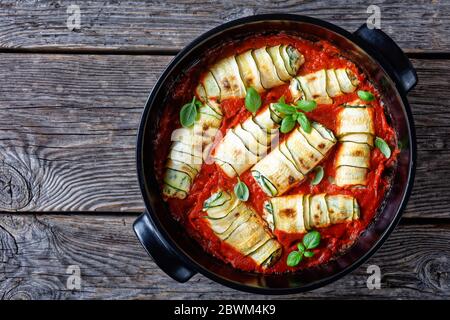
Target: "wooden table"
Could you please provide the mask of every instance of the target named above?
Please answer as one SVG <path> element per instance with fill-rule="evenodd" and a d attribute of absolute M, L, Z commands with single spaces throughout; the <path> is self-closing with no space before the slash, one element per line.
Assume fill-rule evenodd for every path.
<path fill-rule="evenodd" d="M 303 14 L 325 19 L 352 32 L 368 19 L 367 1 L 356 1 L 352 4 L 342 1 L 245 1 L 196 1 L 81 1 L 81 29 L 71 31 L 66 28 L 67 8 L 73 1 L 51 1 L 27 2 L 6 0 L 0 2 L 0 215 L 0 299 L 65 299 L 94 298 L 243 299 L 272 297 L 252 295 L 225 288 L 198 274 L 186 284 L 177 284 L 159 270 L 137 242 L 130 225 L 144 208 L 135 173 L 134 157 L 136 130 L 147 95 L 162 71 L 177 51 L 201 33 L 228 20 L 253 14 L 283 12 Z M 284 297 L 295 299 L 326 297 L 351 298 L 435 298 L 446 299 L 450 297 L 450 1 L 384 1 L 379 3 L 381 10 L 381 26 L 410 56 L 421 81 L 409 95 L 418 134 L 418 166 L 414 190 L 403 219 L 385 245 L 361 268 L 329 286 L 308 293 Z M 369 290 L 366 286 L 368 265 L 378 265 L 382 271 L 381 290 Z M 79 266 L 81 274 L 81 289 L 68 286 L 71 266 Z"/>

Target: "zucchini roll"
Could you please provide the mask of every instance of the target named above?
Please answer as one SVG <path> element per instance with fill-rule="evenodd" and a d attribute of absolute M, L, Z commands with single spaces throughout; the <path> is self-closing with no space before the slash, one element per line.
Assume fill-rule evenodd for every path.
<path fill-rule="evenodd" d="M 173 197 L 182 199 L 186 198 L 194 179 L 200 170 L 203 162 L 203 152 L 208 151 L 207 146 L 212 143 L 220 125 L 222 120 L 222 116 L 214 111 L 209 105 L 205 104 L 199 108 L 199 118 L 192 127 L 186 128 L 181 128 L 174 131 L 171 138 L 173 142 L 169 151 L 165 174 L 163 180 L 163 194 L 164 198 Z"/>
<path fill-rule="evenodd" d="M 296 75 L 299 68 L 304 62 L 304 57 L 298 50 L 291 46 L 287 45 L 277 45 L 279 46 L 265 47 L 250 50 L 235 56 L 231 56 L 223 59 L 214 64 L 202 77 L 196 91 L 198 98 L 203 102 L 210 100 L 217 103 L 224 99 L 231 98 L 243 98 L 246 94 L 246 88 L 253 87 L 259 92 L 281 85 L 290 80 Z"/>
<path fill-rule="evenodd" d="M 254 211 L 236 198 L 235 194 L 222 190 L 213 194 L 204 202 L 203 209 L 207 214 L 205 218 L 214 233 L 223 241 L 231 246 L 245 256 L 252 258 L 258 266 L 264 267 L 269 267 L 275 263 L 281 255 L 282 250 L 281 246 L 274 237 L 268 228 L 264 220 Z"/>
<path fill-rule="evenodd" d="M 338 122 L 337 133 L 340 143 L 335 163 L 336 167 L 336 175 L 335 179 L 338 186 L 357 185 L 363 186 L 367 184 L 367 174 L 370 168 L 370 154 L 373 147 L 374 137 L 373 109 L 360 99 L 358 99 L 350 103 L 344 105 L 338 116 Z"/>
<path fill-rule="evenodd" d="M 264 157 L 265 157 L 273 139 L 277 136 L 279 124 L 282 119 L 280 114 L 273 109 L 272 104 L 263 109 L 255 116 L 250 116 L 243 122 L 228 130 L 223 139 L 219 143 L 213 155 L 216 163 L 225 172 L 227 176 L 232 177 L 239 175 L 247 170 Z"/>
<path fill-rule="evenodd" d="M 220 96 L 221 100 L 229 98 L 238 98 L 245 97 L 246 92 L 245 86 L 241 78 L 239 68 L 234 55 L 221 60 L 212 66 L 210 70 L 214 77 L 217 82 L 218 86 L 220 90 Z"/>
<path fill-rule="evenodd" d="M 264 203 L 264 217 L 272 230 L 277 230 L 289 233 L 304 233 L 311 229 L 325 227 L 330 225 L 359 219 L 360 213 L 359 205 L 354 197 L 345 195 L 328 195 L 323 193 L 315 195 L 292 195 L 272 198 Z"/>
<path fill-rule="evenodd" d="M 293 131 L 289 136 L 264 158 L 255 165 L 251 170 L 253 177 L 265 193 L 272 197 L 281 195 L 304 179 L 306 174 L 310 172 L 327 154 L 330 149 L 334 146 L 336 140 L 332 132 L 317 122 L 313 122 L 311 126 L 311 132 L 307 133 L 300 127 Z"/>
<path fill-rule="evenodd" d="M 289 87 L 291 95 L 294 101 L 301 100 L 314 100 L 319 104 L 333 104 L 333 99 L 332 98 L 343 94 L 355 91 L 359 83 L 359 82 L 355 74 L 349 69 L 324 69 L 302 76 L 298 76 L 292 79 Z"/>

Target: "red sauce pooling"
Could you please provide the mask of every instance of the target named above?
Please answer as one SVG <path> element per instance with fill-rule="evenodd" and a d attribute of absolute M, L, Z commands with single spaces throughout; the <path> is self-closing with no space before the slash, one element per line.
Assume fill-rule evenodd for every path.
<path fill-rule="evenodd" d="M 322 239 L 319 247 L 313 250 L 315 254 L 313 258 L 303 260 L 296 268 L 286 266 L 287 255 L 296 248 L 297 243 L 302 240 L 303 234 L 288 234 L 281 232 L 274 232 L 283 247 L 283 255 L 273 267 L 261 271 L 250 258 L 244 256 L 230 246 L 217 238 L 205 221 L 202 209 L 203 203 L 213 192 L 219 189 L 232 190 L 236 180 L 228 178 L 215 164 L 203 164 L 201 171 L 195 180 L 186 199 L 167 199 L 173 217 L 183 225 L 189 234 L 199 242 L 207 252 L 239 269 L 269 273 L 278 273 L 297 270 L 325 263 L 350 246 L 373 219 L 389 187 L 389 179 L 382 175 L 385 167 L 394 167 L 399 150 L 395 147 L 390 158 L 386 159 L 378 149 L 374 148 L 371 153 L 371 166 L 368 176 L 368 185 L 363 188 L 342 188 L 331 183 L 327 177 L 335 177 L 335 155 L 338 147 L 338 143 L 321 164 L 325 172 L 324 178 L 316 187 L 310 184 L 312 174 L 300 184 L 285 194 L 346 194 L 356 197 L 361 209 L 361 219 L 319 229 Z M 361 71 L 351 62 L 343 57 L 338 49 L 325 41 L 314 42 L 283 34 L 273 36 L 256 36 L 241 43 L 229 43 L 220 48 L 220 53 L 216 52 L 206 55 L 211 60 L 204 63 L 208 64 L 232 54 L 238 54 L 252 48 L 282 44 L 289 44 L 297 48 L 305 57 L 305 62 L 299 70 L 298 75 L 308 74 L 324 68 L 333 69 L 345 67 L 352 70 L 358 77 L 360 82 L 358 89 L 375 93 L 376 99 L 372 102 L 376 135 L 384 139 L 391 146 L 397 146 L 396 136 L 393 129 L 387 122 L 378 92 Z M 174 97 L 167 105 L 159 124 L 158 135 L 155 140 L 155 167 L 158 181 L 162 182 L 164 166 L 170 145 L 170 136 L 173 130 L 179 127 L 179 109 L 186 101 L 190 101 L 202 70 L 194 66 L 174 89 Z M 307 114 L 310 119 L 318 122 L 335 132 L 337 115 L 341 104 L 354 100 L 357 96 L 356 92 L 334 98 L 334 103 L 330 105 L 321 105 Z M 227 99 L 220 104 L 225 115 L 220 129 L 223 135 L 227 129 L 243 121 L 251 115 L 245 108 L 243 99 Z M 240 178 L 249 186 L 250 197 L 247 203 L 259 213 L 263 213 L 263 204 L 268 198 L 247 171 Z M 283 95 L 289 102 L 290 96 L 287 84 L 262 93 L 263 106 L 276 101 Z"/>

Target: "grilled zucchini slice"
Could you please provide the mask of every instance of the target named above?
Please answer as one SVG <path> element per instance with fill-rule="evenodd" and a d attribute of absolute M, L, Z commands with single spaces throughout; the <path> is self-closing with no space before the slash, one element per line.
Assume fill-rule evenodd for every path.
<path fill-rule="evenodd" d="M 280 45 L 277 46 L 267 47 L 267 51 L 269 54 L 276 69 L 277 74 L 279 78 L 280 79 L 285 82 L 290 80 L 292 77 L 287 70 L 282 55 L 281 57 L 280 49 Z"/>
<path fill-rule="evenodd" d="M 270 56 L 265 47 L 263 47 L 252 51 L 252 54 L 258 68 L 261 80 L 261 84 L 265 89 L 269 89 L 283 84 L 284 82 L 279 78 L 277 73 L 276 68 Z"/>
<path fill-rule="evenodd" d="M 341 166 L 336 168 L 336 172 L 335 181 L 336 185 L 341 187 L 348 186 L 365 186 L 367 183 L 367 176 L 368 170 L 367 168 L 363 168 L 348 166 Z"/>
<path fill-rule="evenodd" d="M 216 163 L 221 166 L 224 171 L 229 177 L 233 177 L 240 174 L 244 172 L 248 169 L 260 159 L 254 154 L 246 147 L 241 139 L 237 136 L 233 130 L 228 130 L 225 136 L 216 148 L 213 158 L 217 160 Z M 232 170 L 227 166 L 222 164 L 226 163 L 232 166 Z"/>
<path fill-rule="evenodd" d="M 302 54 L 295 48 L 289 45 L 282 45 L 279 47 L 281 58 L 282 56 L 287 72 L 293 77 L 296 75 L 300 67 L 304 62 L 304 58 Z"/>
<path fill-rule="evenodd" d="M 339 86 L 342 92 L 346 93 L 350 93 L 355 91 L 359 83 L 358 79 L 357 78 L 353 72 L 349 69 L 342 68 L 340 69 L 336 69 L 335 71 L 337 79 L 339 83 Z"/>
<path fill-rule="evenodd" d="M 329 226 L 331 224 L 336 224 L 356 220 L 360 218 L 360 210 L 356 198 L 345 195 L 329 195 L 321 193 L 314 195 L 304 194 L 299 194 L 272 198 L 265 203 L 265 219 L 274 222 L 269 222 L 274 230 L 282 231 L 288 233 L 303 233 L 314 228 L 320 228 Z"/>
<path fill-rule="evenodd" d="M 189 191 L 192 181 L 191 177 L 187 173 L 173 169 L 169 168 L 168 167 L 164 176 L 164 183 L 170 186 L 175 189 L 183 191 L 187 193 Z"/>
<path fill-rule="evenodd" d="M 225 58 L 221 60 L 213 66 L 210 70 L 220 89 L 220 99 L 223 100 L 229 98 L 243 98 L 246 94 L 246 90 L 243 82 L 240 75 L 238 66 L 235 57 L 231 56 L 232 57 Z"/>
<path fill-rule="evenodd" d="M 327 70 L 326 71 L 326 90 L 329 96 L 332 97 L 336 97 L 342 95 L 343 93 L 340 88 L 338 79 L 337 78 L 336 73 L 334 69 L 329 69 Z"/>
<path fill-rule="evenodd" d="M 261 79 L 259 71 L 256 63 L 254 59 L 252 54 L 252 50 L 249 50 L 235 57 L 238 65 L 241 77 L 244 83 L 247 88 L 252 87 L 259 92 L 263 92 L 264 88 L 261 83 Z"/>
<path fill-rule="evenodd" d="M 327 89 L 327 76 L 326 71 L 327 70 L 323 69 L 316 72 L 303 76 L 298 77 L 298 79 L 304 92 L 306 96 L 306 100 L 313 100 L 320 104 L 330 104 L 334 101 L 328 96 Z"/>

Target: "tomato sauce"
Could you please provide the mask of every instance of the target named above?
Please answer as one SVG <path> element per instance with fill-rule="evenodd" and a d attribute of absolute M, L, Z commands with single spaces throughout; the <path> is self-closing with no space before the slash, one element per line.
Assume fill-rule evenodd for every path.
<path fill-rule="evenodd" d="M 371 151 L 371 166 L 368 175 L 368 183 L 366 187 L 345 188 L 336 186 L 331 179 L 335 176 L 335 157 L 339 142 L 321 164 L 324 168 L 324 177 L 318 185 L 311 186 L 312 173 L 305 180 L 285 194 L 344 194 L 354 196 L 359 203 L 361 212 L 359 220 L 334 225 L 319 229 L 322 239 L 319 247 L 313 250 L 316 254 L 311 258 L 305 259 L 296 267 L 287 267 L 286 262 L 287 256 L 302 239 L 303 234 L 291 234 L 275 231 L 275 235 L 283 247 L 283 255 L 273 267 L 260 271 L 253 260 L 242 255 L 217 237 L 209 227 L 204 218 L 205 214 L 202 210 L 203 202 L 217 189 L 233 190 L 237 178 L 230 179 L 213 163 L 204 163 L 186 199 L 168 199 L 167 203 L 174 218 L 185 227 L 189 235 L 198 241 L 207 252 L 239 269 L 269 273 L 279 273 L 301 269 L 325 263 L 341 253 L 353 243 L 374 218 L 390 185 L 390 180 L 384 173 L 387 167 L 394 168 L 398 152 L 395 132 L 387 121 L 378 91 L 355 64 L 343 57 L 339 49 L 324 40 L 314 42 L 284 34 L 269 36 L 256 36 L 239 43 L 230 43 L 213 52 L 207 54 L 203 66 L 210 64 L 224 57 L 241 53 L 249 49 L 281 44 L 289 44 L 296 47 L 305 57 L 305 61 L 297 74 L 304 75 L 325 68 L 349 68 L 356 74 L 360 82 L 358 89 L 373 92 L 376 98 L 372 103 L 374 114 L 375 134 L 385 140 L 393 148 L 392 156 L 387 160 L 376 147 Z M 173 130 L 179 127 L 179 111 L 182 105 L 191 99 L 202 69 L 197 65 L 184 75 L 174 89 L 173 96 L 167 104 L 159 124 L 158 135 L 155 140 L 155 167 L 158 180 L 162 183 L 164 166 L 170 145 L 170 136 Z M 330 105 L 320 105 L 307 115 L 311 120 L 315 120 L 335 132 L 337 125 L 336 120 L 341 104 L 357 99 L 356 92 L 333 98 L 334 103 Z M 224 135 L 226 130 L 243 121 L 252 114 L 245 109 L 244 99 L 228 99 L 220 103 L 224 116 L 220 130 Z M 247 204 L 261 214 L 263 210 L 263 204 L 268 198 L 255 181 L 248 170 L 240 177 L 250 189 L 250 197 Z M 291 99 L 287 84 L 270 90 L 261 95 L 264 106 L 284 96 L 287 103 Z"/>

